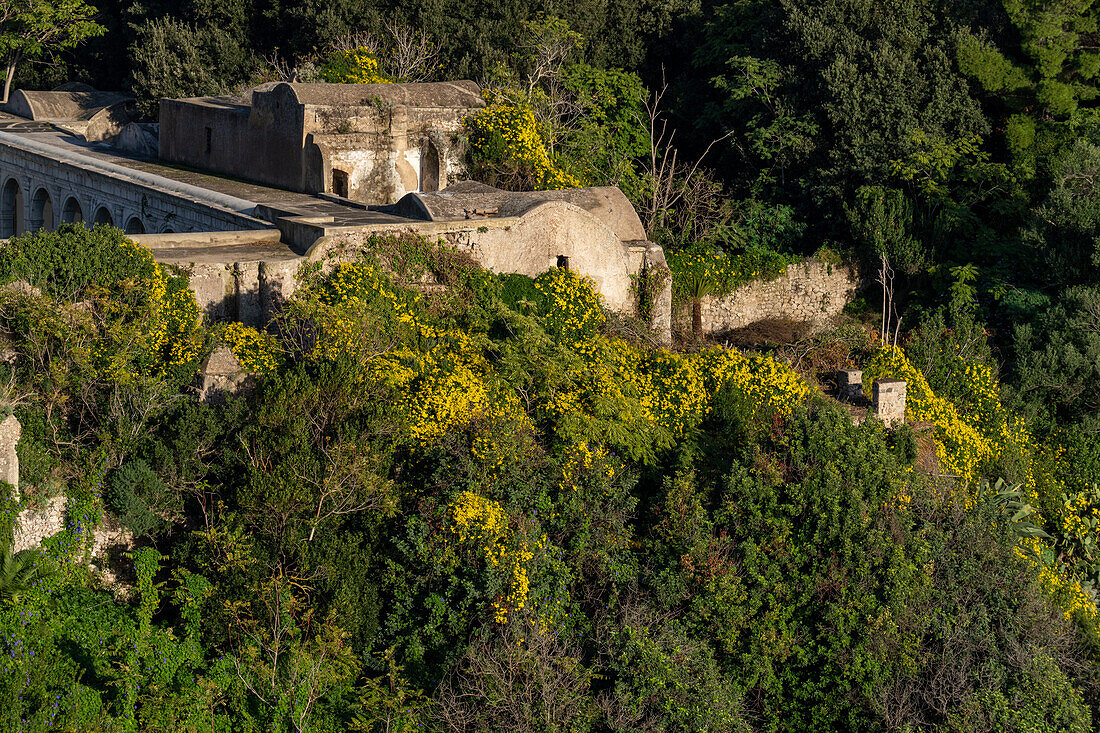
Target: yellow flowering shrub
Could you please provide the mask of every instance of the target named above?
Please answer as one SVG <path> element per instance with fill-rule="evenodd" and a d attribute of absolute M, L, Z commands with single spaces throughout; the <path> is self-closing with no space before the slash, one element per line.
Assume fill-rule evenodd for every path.
<path fill-rule="evenodd" d="M 419 308 L 420 295 L 395 287 L 376 265 L 364 262 L 343 264 L 321 283 L 311 318 L 318 332 L 310 358 L 327 359 L 350 355 L 363 362 L 365 377 L 398 391 L 395 413 L 404 418 L 410 440 L 425 445 L 480 416 L 521 416 L 518 398 L 508 387 L 491 377 L 491 367 L 467 332 L 437 328 L 422 317 Z"/>
<path fill-rule="evenodd" d="M 477 113 L 466 118 L 465 123 L 469 132 L 469 144 L 476 159 L 510 166 L 517 171 L 528 175 L 537 190 L 548 190 L 579 187 L 583 184 L 579 180 L 554 165 L 548 152 L 543 134 L 532 110 L 525 105 L 494 97 L 488 92 L 486 98 L 487 106 Z"/>
<path fill-rule="evenodd" d="M 771 410 L 786 417 L 810 395 L 811 388 L 790 366 L 767 355 L 745 355 L 733 349 L 712 348 L 701 352 L 694 357 L 699 363 L 699 368 L 704 376 L 707 392 L 712 395 L 725 387 L 731 387 L 743 396 L 755 416 L 759 415 L 761 410 Z"/>
<path fill-rule="evenodd" d="M 605 446 L 601 445 L 590 447 L 585 441 L 574 445 L 567 451 L 565 459 L 562 465 L 562 473 L 558 488 L 562 491 L 577 491 L 577 478 L 581 473 L 598 469 L 606 478 L 611 479 L 615 474 L 615 464 L 608 460 L 609 454 Z"/>
<path fill-rule="evenodd" d="M 648 351 L 621 340 L 597 339 L 586 344 L 587 349 L 578 349 L 583 365 L 581 375 L 568 387 L 547 395 L 541 407 L 558 422 L 558 431 L 566 438 L 580 442 L 597 423 L 593 418 L 611 411 L 614 422 L 606 435 L 589 435 L 615 444 L 630 453 L 631 438 L 641 439 L 654 433 L 667 435 L 664 444 L 680 438 L 708 414 L 719 391 L 729 388 L 744 403 L 753 417 L 768 409 L 787 415 L 810 394 L 810 388 L 790 367 L 767 356 L 747 356 L 736 351 L 716 347 L 697 354 L 679 354 L 663 351 Z M 615 425 L 620 425 L 629 436 L 617 437 Z"/>
<path fill-rule="evenodd" d="M 278 340 L 272 335 L 236 322 L 224 324 L 216 334 L 232 351 L 246 371 L 264 374 L 274 372 L 282 361 L 282 350 Z"/>
<path fill-rule="evenodd" d="M 494 619 L 497 623 L 507 623 L 510 613 L 521 611 L 526 607 L 530 588 L 528 573 L 528 564 L 545 542 L 545 537 L 533 544 L 510 528 L 508 515 L 499 503 L 465 490 L 449 506 L 453 523 L 451 531 L 459 543 L 478 550 L 489 567 L 499 571 L 504 575 L 508 592 L 493 601 Z"/>
<path fill-rule="evenodd" d="M 1037 447 L 1023 420 L 1005 409 L 1000 399 L 998 386 L 990 368 L 960 360 L 954 372 L 956 392 L 962 396 L 954 402 L 936 395 L 921 372 L 911 365 L 900 347 L 882 348 L 864 368 L 865 389 L 869 389 L 875 378 L 890 376 L 906 380 L 906 420 L 927 422 L 933 424 L 937 456 L 943 473 L 957 478 L 956 498 L 969 508 L 973 503 L 972 489 L 993 460 L 1010 456 L 1021 465 L 1023 494 L 1032 506 L 1046 503 L 1044 493 L 1061 493 L 1065 487 L 1048 472 L 1043 448 Z M 1039 537 L 1025 537 L 1020 540 L 1019 554 L 1037 566 L 1042 584 L 1062 606 L 1067 618 L 1077 615 L 1091 624 L 1097 620 L 1096 602 L 1049 544 Z M 1066 502 L 1057 530 L 1062 542 L 1082 531 L 1091 530 L 1090 517 L 1092 511 L 1079 495 Z M 1028 518 L 1038 526 L 1048 525 L 1041 512 L 1034 512 Z"/>
<path fill-rule="evenodd" d="M 95 350 L 96 361 L 101 375 L 114 381 L 128 382 L 141 377 L 160 377 L 187 378 L 197 367 L 197 360 L 202 344 L 199 309 L 184 277 L 170 277 L 164 268 L 156 263 L 148 249 L 125 238 L 118 245 L 125 256 L 148 265 L 142 268 L 149 275 L 134 277 L 122 282 L 92 288 L 87 295 L 102 309 L 104 317 L 100 322 L 101 336 Z M 120 289 L 125 295 L 119 298 Z"/>
<path fill-rule="evenodd" d="M 351 50 L 336 52 L 328 57 L 318 69 L 324 81 L 329 83 L 360 84 L 391 83 L 393 81 L 382 73 L 378 60 L 371 51 L 364 47 L 359 47 Z"/>
<path fill-rule="evenodd" d="M 1051 551 L 1040 538 L 1022 538 L 1016 554 L 1032 563 L 1038 570 L 1040 584 L 1061 607 L 1066 619 L 1076 618 L 1091 626 L 1098 621 L 1098 611 L 1094 597 L 1082 586 L 1081 582 L 1073 577 L 1066 567 L 1056 561 Z"/>
<path fill-rule="evenodd" d="M 375 264 L 364 262 L 341 264 L 331 275 L 306 291 L 317 296 L 308 314 L 317 332 L 311 355 L 313 359 L 333 359 L 341 355 L 350 356 L 362 362 L 368 362 L 378 355 L 393 349 L 395 344 L 408 342 L 416 330 L 415 305 L 419 296 L 397 289 Z"/>
<path fill-rule="evenodd" d="M 934 393 L 923 374 L 911 364 L 900 348 L 888 347 L 879 350 L 864 368 L 864 391 L 869 396 L 874 379 L 882 377 L 895 377 L 906 381 L 906 416 L 908 421 L 927 422 L 934 426 L 936 451 L 941 473 L 956 478 L 964 501 L 968 500 L 968 491 L 980 477 L 982 472 L 995 457 L 1009 450 L 1027 455 L 1031 452 L 1032 438 L 1022 420 L 1008 413 L 1001 404 L 997 386 L 990 369 L 982 365 L 959 363 L 958 377 L 964 398 L 955 403 Z M 1034 498 L 1034 478 L 1029 476 L 1025 484 Z"/>
<path fill-rule="evenodd" d="M 575 342 L 590 338 L 596 334 L 605 321 L 601 296 L 590 278 L 579 276 L 567 269 L 553 268 L 537 278 L 534 283 L 536 290 L 546 298 L 543 320 L 544 327 L 554 336 L 570 342 Z"/>
<path fill-rule="evenodd" d="M 70 365 L 80 373 L 79 381 L 104 379 L 125 384 L 166 377 L 175 381 L 187 379 L 195 369 L 200 342 L 198 309 L 184 277 L 172 275 L 156 262 L 150 251 L 114 228 L 64 224 L 55 231 L 42 230 L 12 238 L 0 252 L 0 278 L 7 282 L 23 280 L 41 291 L 42 299 L 33 306 L 39 313 L 31 330 L 38 331 L 30 348 L 39 349 L 43 338 L 59 338 L 73 359 Z M 66 314 L 60 323 L 46 316 L 46 311 Z M 32 300 L 22 296 L 22 304 L 31 307 Z"/>

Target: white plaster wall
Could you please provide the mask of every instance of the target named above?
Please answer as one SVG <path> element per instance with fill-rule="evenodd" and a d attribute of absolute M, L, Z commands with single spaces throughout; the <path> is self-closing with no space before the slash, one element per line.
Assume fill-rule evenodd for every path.
<path fill-rule="evenodd" d="M 341 170 L 348 173 L 349 191 L 349 199 L 357 199 L 361 188 L 366 184 L 378 163 L 378 156 L 375 150 L 356 150 L 352 151 L 344 151 L 331 155 L 331 169 Z M 325 190 L 332 192 L 331 170 L 329 180 L 325 181 Z"/>
<path fill-rule="evenodd" d="M 633 312 L 631 256 L 621 241 L 607 225 L 585 210 L 563 201 L 549 201 L 519 217 L 474 219 L 465 224 L 446 222 L 373 227 L 369 230 L 342 230 L 332 233 L 332 239 L 309 254 L 310 260 L 352 259 L 372 235 L 390 232 L 413 231 L 430 238 L 442 238 L 450 244 L 468 252 L 482 266 L 495 272 L 524 274 L 535 277 L 555 267 L 559 256 L 568 256 L 571 270 L 594 281 L 609 309 Z"/>
<path fill-rule="evenodd" d="M 414 190 L 420 191 L 421 169 L 421 150 L 418 148 L 409 148 L 404 151 L 402 156 L 404 160 L 411 168 L 414 172 L 417 180 L 417 184 Z"/>

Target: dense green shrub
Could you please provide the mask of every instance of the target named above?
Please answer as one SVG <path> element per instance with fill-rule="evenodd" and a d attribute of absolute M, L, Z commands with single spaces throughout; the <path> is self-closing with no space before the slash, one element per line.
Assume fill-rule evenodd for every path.
<path fill-rule="evenodd" d="M 1020 401 L 1031 414 L 1047 421 L 1055 418 L 1069 422 L 1084 420 L 1095 424 L 1100 418 L 1100 373 L 1096 368 L 1100 355 L 1100 289 L 1077 287 L 1068 290 L 1052 306 L 1037 317 L 1033 323 L 1020 325 L 1015 332 L 1014 382 Z"/>
<path fill-rule="evenodd" d="M 122 295 L 127 287 L 136 288 L 152 281 L 157 266 L 148 250 L 130 243 L 122 231 L 113 227 L 98 225 L 90 229 L 80 224 L 64 224 L 55 232 L 41 231 L 25 234 L 10 240 L 7 246 L 0 248 L 0 282 L 6 283 L 21 280 L 60 300 L 81 300 L 91 288 L 110 288 L 118 295 Z"/>
<path fill-rule="evenodd" d="M 514 274 L 503 274 L 498 276 L 501 284 L 500 299 L 508 307 L 520 312 L 538 312 L 542 310 L 545 299 L 545 295 L 536 288 L 534 279 L 526 275 Z"/>
<path fill-rule="evenodd" d="M 142 458 L 127 462 L 115 471 L 110 480 L 105 496 L 108 505 L 123 525 L 139 537 L 163 525 L 163 520 L 153 512 L 151 508 L 161 506 L 167 497 L 168 490 L 149 465 Z"/>
<path fill-rule="evenodd" d="M 1084 420 L 1040 443 L 999 401 L 994 373 L 953 317 L 974 317 L 976 295 L 965 289 L 912 339 L 947 396 L 936 395 L 901 354 L 865 365 L 906 374 L 915 413 L 945 428 L 916 437 L 908 426 L 888 432 L 873 420 L 860 425 L 778 358 L 715 347 L 686 354 L 654 349 L 607 336 L 599 297 L 583 279 L 558 267 L 536 279 L 489 275 L 419 239 L 378 241 L 364 259 L 307 275 L 277 321 L 285 348 L 250 392 L 214 406 L 189 399 L 169 370 L 103 374 L 82 352 L 97 331 L 70 331 L 81 308 L 46 296 L 5 293 L 0 321 L 19 350 L 11 392 L 42 465 L 29 467 L 67 483 L 67 526 L 44 544 L 61 571 L 25 591 L 19 609 L 0 604 L 0 711 L 38 727 L 176 729 L 337 730 L 424 723 L 465 730 L 954 730 L 979 722 L 992 729 L 1088 729 L 1099 696 L 1094 615 L 1084 585 L 1092 554 L 1078 535 L 1096 511 L 1084 476 L 1098 460 Z M 106 506 L 148 544 L 123 560 L 136 585 L 127 603 L 100 593 L 80 563 L 101 510 Z M 1037 514 L 1019 515 L 1025 491 L 970 491 L 963 478 L 937 475 L 960 460 L 969 472 L 1034 482 Z M 142 318 L 96 341 L 103 364 L 126 363 Z M 448 293 L 425 296 L 402 286 L 425 275 L 448 283 Z M 167 331 L 204 344 L 202 325 L 179 318 Z M 91 283 L 96 309 L 123 303 L 112 289 Z M 938 440 L 939 472 L 914 458 Z M 863 331 L 846 337 L 848 353 L 872 349 Z M 157 270 L 166 297 L 186 292 Z M 1032 544 L 1027 531 L 1040 524 L 1053 538 Z M 49 350 L 33 350 L 47 331 Z"/>

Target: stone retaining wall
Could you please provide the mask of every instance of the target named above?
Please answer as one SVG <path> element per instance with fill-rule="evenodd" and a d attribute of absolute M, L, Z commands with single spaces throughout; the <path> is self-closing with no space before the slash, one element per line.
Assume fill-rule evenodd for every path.
<path fill-rule="evenodd" d="M 65 496 L 58 496 L 47 499 L 41 507 L 24 509 L 19 513 L 14 529 L 13 552 L 19 552 L 23 550 L 37 548 L 43 539 L 50 537 L 64 529 L 65 511 L 67 500 Z"/>
<path fill-rule="evenodd" d="M 858 277 L 853 267 L 846 264 L 832 264 L 813 259 L 789 266 L 784 274 L 771 281 L 753 281 L 726 295 L 704 297 L 702 301 L 702 325 L 705 334 L 716 334 L 744 327 L 761 320 L 776 319 L 815 323 L 821 323 L 838 314 L 854 298 L 858 288 Z M 680 303 L 674 318 L 676 330 L 683 335 L 691 334 L 692 307 L 690 302 Z"/>

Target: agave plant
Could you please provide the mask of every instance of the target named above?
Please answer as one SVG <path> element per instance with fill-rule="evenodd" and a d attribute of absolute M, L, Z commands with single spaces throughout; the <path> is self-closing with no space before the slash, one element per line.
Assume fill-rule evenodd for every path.
<path fill-rule="evenodd" d="M 25 594 L 31 590 L 35 581 L 46 576 L 47 572 L 39 562 L 39 552 L 35 550 L 24 550 L 17 553 L 13 552 L 12 543 L 10 539 L 0 549 L 0 603 L 16 603 Z"/>
<path fill-rule="evenodd" d="M 996 508 L 1004 511 L 1011 516 L 1010 527 L 1016 536 L 1022 538 L 1038 538 L 1050 539 L 1050 535 L 1028 518 L 1036 512 L 1035 508 L 1024 501 L 1025 495 L 1020 484 L 1008 484 L 1000 477 L 992 486 L 988 480 L 983 480 L 975 490 L 975 499 L 977 503 L 987 502 Z"/>

